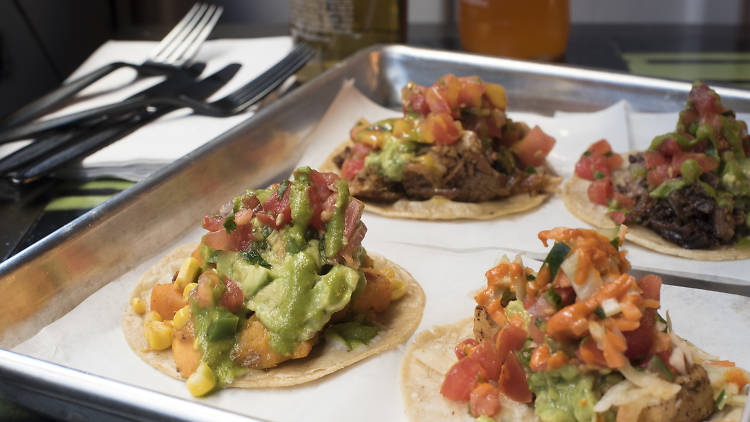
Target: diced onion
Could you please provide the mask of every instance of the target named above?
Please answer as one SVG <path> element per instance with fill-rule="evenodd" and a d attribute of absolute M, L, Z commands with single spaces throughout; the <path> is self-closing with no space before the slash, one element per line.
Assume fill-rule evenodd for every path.
<path fill-rule="evenodd" d="M 621 311 L 620 304 L 613 298 L 608 298 L 601 302 L 601 306 L 604 312 L 607 317 L 617 314 Z"/>

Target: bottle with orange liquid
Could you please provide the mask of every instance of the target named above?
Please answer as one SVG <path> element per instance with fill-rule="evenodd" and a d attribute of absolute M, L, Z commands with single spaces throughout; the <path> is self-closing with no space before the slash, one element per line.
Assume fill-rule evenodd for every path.
<path fill-rule="evenodd" d="M 541 60 L 558 60 L 562 58 L 566 49 L 570 25 L 569 10 L 569 0 L 459 0 L 459 34 L 463 48 L 471 52 L 524 59 Z"/>

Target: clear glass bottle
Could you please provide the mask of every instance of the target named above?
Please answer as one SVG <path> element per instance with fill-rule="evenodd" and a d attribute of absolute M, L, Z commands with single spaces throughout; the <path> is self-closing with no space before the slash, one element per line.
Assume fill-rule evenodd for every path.
<path fill-rule="evenodd" d="M 290 32 L 294 42 L 306 42 L 316 50 L 317 54 L 298 74 L 299 79 L 306 80 L 317 75 L 360 49 L 379 43 L 403 43 L 406 39 L 406 0 L 290 0 Z"/>

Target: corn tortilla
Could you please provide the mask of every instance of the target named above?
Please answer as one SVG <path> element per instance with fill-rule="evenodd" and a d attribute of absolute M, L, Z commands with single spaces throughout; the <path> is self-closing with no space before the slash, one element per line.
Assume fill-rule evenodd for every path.
<path fill-rule="evenodd" d="M 750 258 L 750 248 L 733 245 L 723 245 L 714 249 L 686 249 L 664 239 L 656 233 L 644 226 L 637 225 L 628 227 L 626 238 L 634 243 L 655 251 L 688 259 L 711 261 L 737 260 Z M 591 182 L 575 175 L 565 183 L 562 194 L 563 201 L 568 210 L 574 215 L 585 222 L 599 228 L 610 228 L 615 227 L 615 223 L 606 215 L 607 207 L 592 203 L 588 198 L 587 189 Z M 626 164 L 630 153 L 622 154 Z"/>
<path fill-rule="evenodd" d="M 467 402 L 447 400 L 439 392 L 446 372 L 457 359 L 453 351 L 456 344 L 467 338 L 473 338 L 473 322 L 470 317 L 457 323 L 433 327 L 433 329 L 419 333 L 410 344 L 403 359 L 400 372 L 401 391 L 406 413 L 410 421 L 477 421 L 467 412 Z M 529 421 L 538 421 L 531 406 L 516 402 L 500 394 L 501 412 L 496 416 L 496 420 Z"/>
<path fill-rule="evenodd" d="M 417 282 L 405 269 L 377 254 L 369 253 L 377 270 L 387 268 L 394 271 L 395 277 L 407 283 L 406 295 L 392 303 L 381 319 L 381 330 L 369 344 L 350 351 L 342 344 L 336 341 L 318 343 L 307 358 L 283 362 L 277 367 L 266 370 L 250 370 L 226 387 L 253 388 L 286 387 L 313 381 L 371 356 L 394 348 L 408 339 L 415 331 L 421 320 L 425 302 L 424 292 Z M 170 283 L 173 275 L 179 268 L 183 261 L 196 248 L 198 244 L 187 244 L 178 247 L 165 256 L 143 275 L 136 286 L 128 303 L 122 323 L 123 329 L 127 342 L 139 357 L 158 370 L 174 378 L 183 379 L 178 372 L 170 349 L 159 351 L 150 351 L 143 332 L 145 315 L 137 315 L 130 304 L 133 298 L 139 298 L 149 305 L 152 288 L 157 284 Z"/>
<path fill-rule="evenodd" d="M 423 201 L 400 199 L 392 203 L 380 203 L 369 201 L 362 201 L 365 205 L 365 210 L 382 216 L 400 218 L 428 220 L 455 220 L 459 219 L 480 220 L 494 219 L 503 216 L 530 210 L 540 206 L 557 188 L 560 182 L 559 178 L 553 177 L 545 188 L 545 192 L 533 196 L 525 193 L 513 195 L 506 198 L 476 203 L 453 201 L 444 197 L 438 196 Z M 327 158 L 320 168 L 321 171 L 333 172 L 340 175 L 340 169 L 334 164 L 334 158 L 345 150 L 347 146 L 353 145 L 352 141 L 347 141 L 335 149 Z M 549 174 L 554 174 L 548 167 Z"/>

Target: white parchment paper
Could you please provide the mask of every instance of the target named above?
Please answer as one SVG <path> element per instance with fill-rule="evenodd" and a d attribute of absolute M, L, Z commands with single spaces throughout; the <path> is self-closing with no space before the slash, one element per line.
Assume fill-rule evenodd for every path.
<path fill-rule="evenodd" d="M 141 361 L 129 348 L 121 331 L 120 322 L 131 292 L 141 274 L 160 257 L 153 258 L 99 290 L 71 312 L 13 350 L 81 370 L 179 397 L 194 400 L 260 418 L 277 421 L 322 420 L 352 420 L 379 421 L 404 419 L 398 373 L 405 346 L 374 357 L 312 383 L 292 388 L 256 390 L 227 389 L 204 399 L 192 399 L 182 382 L 169 378 Z M 481 222 L 431 222 L 389 219 L 366 213 L 363 219 L 369 228 L 364 244 L 368 250 L 381 253 L 410 271 L 425 289 L 427 303 L 419 331 L 473 315 L 473 292 L 485 283 L 484 274 L 503 254 L 503 247 L 543 251 L 537 236 L 538 231 L 556 226 L 584 226 L 568 212 L 557 196 L 535 211 L 493 221 Z M 670 311 L 675 331 L 708 352 L 750 369 L 750 298 L 664 285 L 662 293 L 662 308 Z M 627 104 L 619 103 L 598 113 L 584 114 L 559 113 L 553 118 L 529 114 L 511 113 L 512 118 L 539 125 L 558 140 L 549 161 L 562 176 L 569 177 L 576 159 L 591 142 L 606 136 L 617 151 L 647 144 L 653 134 L 672 129 L 676 115 L 641 115 L 630 111 Z M 345 140 L 352 124 L 363 115 L 372 121 L 399 113 L 376 106 L 347 84 L 318 127 L 311 133 L 309 147 L 301 163 L 317 167 L 337 144 Z M 640 265 L 689 271 L 699 274 L 722 274 L 748 281 L 749 260 L 717 263 L 692 261 L 664 256 L 628 244 L 629 258 Z M 165 248 L 165 253 L 178 244 L 199 239 L 202 230 L 197 228 L 179 242 Z M 659 131 L 643 129 L 643 124 L 658 127 Z"/>

